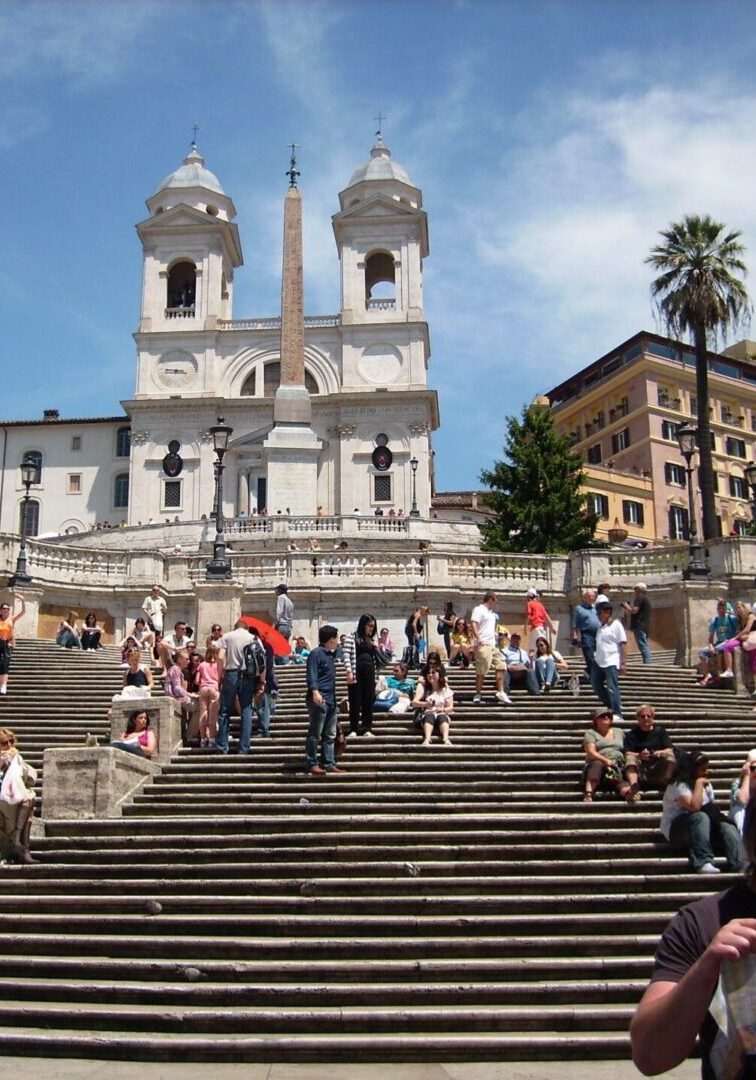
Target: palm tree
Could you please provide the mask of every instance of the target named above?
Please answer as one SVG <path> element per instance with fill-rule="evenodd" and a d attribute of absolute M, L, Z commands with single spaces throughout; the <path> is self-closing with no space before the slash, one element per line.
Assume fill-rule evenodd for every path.
<path fill-rule="evenodd" d="M 719 335 L 737 326 L 750 311 L 748 293 L 739 276 L 747 272 L 741 257 L 746 249 L 739 241 L 740 231 L 725 233 L 725 226 L 706 217 L 691 215 L 660 233 L 664 242 L 653 248 L 645 261 L 662 273 L 650 284 L 652 297 L 669 334 L 677 339 L 691 334 L 695 348 L 698 413 L 697 419 L 703 535 L 705 541 L 718 535 L 715 505 L 708 386 L 707 334 L 715 343 Z"/>

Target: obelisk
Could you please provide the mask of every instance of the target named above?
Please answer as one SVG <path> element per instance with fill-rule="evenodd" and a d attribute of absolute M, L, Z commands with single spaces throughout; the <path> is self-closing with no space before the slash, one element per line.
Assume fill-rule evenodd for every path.
<path fill-rule="evenodd" d="M 269 512 L 287 511 L 294 515 L 314 514 L 318 505 L 317 466 L 321 443 L 311 428 L 312 412 L 310 396 L 305 385 L 302 219 L 302 200 L 296 184 L 298 174 L 293 146 L 289 172 L 290 184 L 284 202 L 284 219 L 281 306 L 280 355 L 280 384 L 275 394 L 273 416 L 274 426 L 264 445 L 267 467 L 267 500 Z"/>

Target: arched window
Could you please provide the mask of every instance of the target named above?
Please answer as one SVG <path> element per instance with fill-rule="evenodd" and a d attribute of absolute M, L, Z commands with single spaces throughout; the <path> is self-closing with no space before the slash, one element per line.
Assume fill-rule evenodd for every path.
<path fill-rule="evenodd" d="M 196 289 L 196 268 L 194 263 L 187 260 L 183 260 L 174 264 L 169 271 L 167 282 L 166 316 L 170 318 L 194 316 Z"/>
<path fill-rule="evenodd" d="M 241 396 L 255 396 L 256 392 L 256 378 L 257 372 L 255 368 L 247 377 L 244 382 L 241 389 Z"/>
<path fill-rule="evenodd" d="M 22 500 L 19 511 L 19 533 L 25 532 L 25 536 L 36 536 L 39 530 L 39 522 L 40 504 L 38 500 L 34 499 Z"/>
<path fill-rule="evenodd" d="M 130 429 L 127 425 L 118 429 L 116 433 L 116 457 L 130 457 Z"/>
<path fill-rule="evenodd" d="M 365 261 L 365 290 L 366 304 L 367 308 L 386 309 L 395 307 L 395 262 L 393 256 L 386 252 L 379 252 L 372 253 Z"/>
<path fill-rule="evenodd" d="M 22 456 L 22 460 L 28 460 L 34 463 L 36 474 L 33 484 L 40 484 L 42 478 L 43 456 L 42 451 L 32 450 L 25 452 Z"/>
<path fill-rule="evenodd" d="M 265 364 L 264 368 L 263 383 L 263 393 L 264 397 L 270 397 L 274 396 L 280 384 L 281 380 L 280 363 L 276 361 Z M 317 383 L 313 376 L 307 371 L 305 371 L 305 386 L 310 394 L 315 395 L 319 394 L 319 388 Z"/>
<path fill-rule="evenodd" d="M 129 493 L 129 473 L 118 473 L 114 479 L 114 489 L 113 504 L 116 509 L 124 508 L 128 507 Z"/>

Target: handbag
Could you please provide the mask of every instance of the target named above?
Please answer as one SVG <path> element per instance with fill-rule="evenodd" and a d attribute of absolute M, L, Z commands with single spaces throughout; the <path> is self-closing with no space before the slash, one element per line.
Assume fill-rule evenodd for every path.
<path fill-rule="evenodd" d="M 742 646 L 744 650 L 750 652 L 756 650 L 756 631 L 752 630 L 744 641 Z"/>

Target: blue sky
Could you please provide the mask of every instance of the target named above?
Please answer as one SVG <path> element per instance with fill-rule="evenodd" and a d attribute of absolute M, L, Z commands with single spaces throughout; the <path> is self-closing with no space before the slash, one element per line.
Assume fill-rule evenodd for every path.
<path fill-rule="evenodd" d="M 281 221 L 288 142 L 298 142 L 305 215 L 306 304 L 308 315 L 338 311 L 338 267 L 330 222 L 339 191 L 369 151 L 379 110 L 387 144 L 425 195 L 432 251 L 425 265 L 425 299 L 432 346 L 429 380 L 439 392 L 442 427 L 435 437 L 438 486 L 444 490 L 477 486 L 479 472 L 501 454 L 505 416 L 642 328 L 656 329 L 648 295 L 650 273 L 643 260 L 659 229 L 686 213 L 709 213 L 742 232 L 751 253 L 756 242 L 756 89 L 756 11 L 752 0 L 461 0 L 305 2 L 42 0 L 0 0 L 0 150 L 5 211 L 0 220 L 0 303 L 6 419 L 38 418 L 45 407 L 58 407 L 63 416 L 109 415 L 133 392 L 141 265 L 134 224 L 146 215 L 144 200 L 185 155 L 195 121 L 200 149 L 236 203 L 246 262 L 236 279 L 234 316 L 274 315 L 279 306 Z"/>

